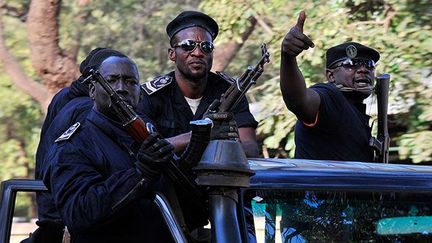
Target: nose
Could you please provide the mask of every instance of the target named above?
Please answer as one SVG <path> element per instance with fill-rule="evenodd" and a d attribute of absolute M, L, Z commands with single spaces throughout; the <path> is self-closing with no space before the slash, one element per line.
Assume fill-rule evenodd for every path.
<path fill-rule="evenodd" d="M 117 80 L 114 85 L 113 89 L 119 94 L 125 95 L 128 94 L 127 86 L 125 82 L 124 81 L 120 79 L 121 80 Z"/>

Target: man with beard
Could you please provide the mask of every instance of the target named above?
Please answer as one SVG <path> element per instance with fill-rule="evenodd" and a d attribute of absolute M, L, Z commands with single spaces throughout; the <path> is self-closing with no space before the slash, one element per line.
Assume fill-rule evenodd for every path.
<path fill-rule="evenodd" d="M 348 42 L 329 48 L 326 53 L 326 76 L 328 83 L 320 83 L 307 88 L 302 74 L 297 64 L 296 58 L 302 51 L 314 46 L 313 42 L 303 32 L 303 27 L 306 17 L 305 13 L 301 11 L 296 25 L 290 29 L 284 38 L 281 47 L 280 85 L 284 100 L 288 108 L 297 116 L 298 120 L 295 129 L 295 141 L 296 145 L 295 158 L 350 161 L 373 161 L 373 152 L 369 144 L 371 136 L 371 129 L 369 125 L 369 117 L 365 113 L 365 105 L 362 101 L 372 93 L 375 77 L 374 71 L 376 62 L 380 59 L 379 53 L 375 50 L 355 42 Z"/>
<path fill-rule="evenodd" d="M 126 131 L 112 107 L 110 97 L 98 82 L 90 87 L 89 95 L 94 101 L 94 105 L 84 121 L 78 122 L 72 126 L 56 140 L 54 145 L 50 149 L 45 159 L 47 167 L 44 177 L 44 183 L 50 191 L 63 221 L 70 233 L 72 242 L 172 242 L 173 240 L 156 206 L 153 202 L 155 196 L 156 184 L 160 182 L 161 173 L 173 154 L 173 146 L 153 132 L 142 144 L 138 144 Z M 134 62 L 126 56 L 108 56 L 97 68 L 101 74 L 126 103 L 133 108 L 138 104 L 141 92 L 138 70 Z"/>
<path fill-rule="evenodd" d="M 145 91 L 144 97 L 136 110 L 139 114 L 152 120 L 159 133 L 173 144 L 176 152 L 184 150 L 190 140 L 190 121 L 202 119 L 209 106 L 215 99 L 219 99 L 231 84 L 210 71 L 212 67 L 214 46 L 213 42 L 218 33 L 218 26 L 214 19 L 203 13 L 194 11 L 186 11 L 181 13 L 167 25 L 166 31 L 169 37 L 168 58 L 175 63 L 175 70 L 163 76 L 158 77 L 142 86 Z M 238 136 L 245 152 L 248 157 L 255 157 L 259 154 L 255 131 L 257 123 L 250 112 L 247 98 L 243 99 L 232 112 L 234 119 L 238 127 L 238 132 L 226 133 L 226 138 Z M 229 130 L 237 130 L 233 126 Z M 224 135 L 219 135 L 219 138 L 224 138 Z"/>

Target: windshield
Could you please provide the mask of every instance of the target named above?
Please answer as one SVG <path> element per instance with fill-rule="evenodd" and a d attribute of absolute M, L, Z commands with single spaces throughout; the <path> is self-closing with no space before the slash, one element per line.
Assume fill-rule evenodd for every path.
<path fill-rule="evenodd" d="M 296 191 L 269 189 L 263 190 L 250 190 L 246 192 L 244 199 L 251 209 L 253 221 L 250 214 L 245 213 L 251 242 L 340 242 L 418 242 L 430 242 L 432 238 L 432 206 L 430 202 L 431 194 L 398 192 L 394 193 L 374 192 L 346 192 L 324 191 Z"/>

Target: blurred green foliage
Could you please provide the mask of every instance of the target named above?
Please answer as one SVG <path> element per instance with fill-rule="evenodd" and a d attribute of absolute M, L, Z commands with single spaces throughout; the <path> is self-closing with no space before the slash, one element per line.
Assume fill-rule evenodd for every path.
<path fill-rule="evenodd" d="M 271 64 L 266 66 L 265 72 L 258 84 L 249 94 L 250 100 L 258 102 L 260 108 L 257 117 L 260 123 L 258 131 L 262 137 L 265 147 L 277 150 L 284 150 L 292 156 L 294 147 L 293 136 L 294 115 L 285 108 L 279 88 L 280 44 L 284 36 L 296 22 L 300 11 L 305 10 L 307 16 L 303 31 L 315 42 L 315 48 L 305 51 L 298 56 L 298 63 L 308 84 L 325 81 L 324 71 L 325 51 L 330 47 L 346 41 L 356 41 L 376 48 L 381 54 L 381 59 L 377 68 L 377 74 L 391 73 L 391 82 L 389 102 L 392 127 L 398 128 L 392 134 L 392 149 L 400 159 L 407 160 L 415 163 L 431 162 L 432 152 L 432 142 L 430 138 L 432 113 L 431 99 L 432 93 L 432 52 L 432 32 L 431 28 L 432 6 L 428 0 L 415 1 L 409 0 L 400 1 L 388 0 L 349 1 L 343 0 L 321 1 L 313 0 L 301 1 L 251 1 L 218 1 L 219 5 L 210 0 L 202 5 L 206 11 L 217 17 L 224 30 L 233 30 L 222 32 L 219 40 L 237 39 L 231 35 L 241 28 L 233 19 L 246 18 L 252 15 L 264 20 L 267 26 L 259 25 L 230 66 L 228 72 L 240 73 L 247 63 L 253 64 L 253 53 L 259 54 L 258 47 L 261 42 L 268 42 L 272 56 Z M 373 108 L 369 106 L 368 110 L 375 120 L 376 114 L 372 113 Z M 376 97 L 371 97 L 372 103 L 376 102 Z M 235 18 L 230 18 L 226 15 L 235 16 Z M 271 27 L 270 31 L 264 27 Z"/>
<path fill-rule="evenodd" d="M 0 180 L 11 178 L 24 178 L 33 177 L 34 157 L 39 138 L 40 129 L 42 122 L 42 113 L 39 105 L 27 95 L 13 86 L 8 75 L 4 72 L 0 72 L 0 158 L 2 158 L 0 165 Z M 17 18 L 3 18 L 4 30 L 7 44 L 29 76 L 37 79 L 31 67 L 31 63 L 28 57 L 30 52 L 26 40 L 25 24 Z M 13 5 L 19 7 L 28 6 L 28 3 L 23 5 Z"/>
<path fill-rule="evenodd" d="M 315 0 L 295 1 L 273 0 L 200 1 L 196 0 L 163 1 L 141 0 L 91 0 L 89 5 L 81 6 L 75 1 L 63 1 L 59 19 L 61 48 L 67 49 L 76 44 L 80 47 L 77 63 L 81 61 L 91 49 L 100 46 L 108 46 L 127 53 L 138 63 L 143 82 L 171 70 L 173 66 L 167 58 L 168 37 L 165 32 L 165 25 L 182 10 L 199 9 L 214 17 L 220 25 L 220 34 L 216 40 L 216 48 L 223 48 L 228 41 L 241 41 L 240 35 L 250 24 L 247 18 L 256 18 L 257 24 L 252 34 L 225 71 L 234 76 L 243 73 L 248 64 L 254 65 L 260 57 L 260 44 L 266 41 L 271 55 L 271 63 L 265 66 L 265 71 L 256 86 L 247 94 L 260 125 L 258 131 L 266 156 L 292 156 L 294 147 L 293 138 L 293 128 L 296 118 L 284 105 L 279 88 L 280 43 L 284 36 L 295 23 L 299 12 L 305 9 L 307 17 L 303 31 L 315 42 L 315 48 L 303 52 L 298 58 L 298 62 L 308 84 L 325 81 L 324 72 L 324 60 L 325 50 L 332 46 L 348 40 L 354 40 L 373 47 L 380 51 L 381 57 L 377 70 L 378 74 L 386 72 L 391 74 L 390 109 L 394 126 L 401 128 L 392 136 L 392 150 L 399 158 L 417 163 L 431 162 L 432 152 L 431 130 L 432 112 L 431 106 L 432 88 L 431 74 L 432 70 L 432 32 L 431 28 L 432 8 L 429 0 L 363 0 L 339 0 L 321 1 Z M 35 151 L 39 137 L 39 130 L 43 120 L 42 112 L 38 104 L 13 86 L 5 72 L 0 72 L 0 155 L 2 159 L 0 166 L 0 180 L 15 177 L 32 177 Z M 25 22 L 25 15 L 18 18 L 9 14 L 2 14 L 6 40 L 11 52 L 17 57 L 29 77 L 40 82 L 30 64 Z M 30 0 L 5 0 L 6 4 L 27 12 Z"/>

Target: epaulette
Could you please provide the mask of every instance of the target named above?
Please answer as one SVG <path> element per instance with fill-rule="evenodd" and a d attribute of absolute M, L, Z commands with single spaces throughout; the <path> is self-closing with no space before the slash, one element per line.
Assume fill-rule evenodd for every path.
<path fill-rule="evenodd" d="M 81 122 L 77 122 L 70 127 L 59 137 L 55 140 L 55 142 L 59 142 L 62 141 L 67 140 L 77 131 L 81 124 L 79 123 Z"/>
<path fill-rule="evenodd" d="M 172 77 L 170 76 L 159 76 L 154 79 L 141 85 L 141 88 L 149 95 L 150 95 L 161 89 L 166 86 L 172 82 Z"/>

